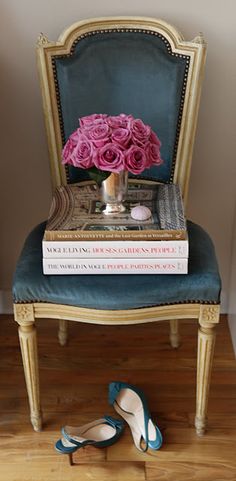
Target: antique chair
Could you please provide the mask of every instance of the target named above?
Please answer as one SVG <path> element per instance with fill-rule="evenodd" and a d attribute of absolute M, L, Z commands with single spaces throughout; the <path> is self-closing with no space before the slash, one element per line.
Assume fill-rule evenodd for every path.
<path fill-rule="evenodd" d="M 105 113 L 116 115 L 122 112 L 141 118 L 157 132 L 162 142 L 162 156 L 165 162 L 156 172 L 154 167 L 145 172 L 144 178 L 160 182 L 180 184 L 186 206 L 193 147 L 205 57 L 206 45 L 201 35 L 188 43 L 176 29 L 163 21 L 151 18 L 128 17 L 89 19 L 73 24 L 62 34 L 57 42 L 51 42 L 41 33 L 37 46 L 37 52 L 50 157 L 53 187 L 86 179 L 86 172 L 71 167 L 66 169 L 61 163 L 61 150 L 68 137 L 77 126 L 79 117 L 94 113 Z M 195 423 L 199 436 L 205 432 L 210 377 L 215 337 L 215 326 L 219 322 L 220 302 L 220 279 L 213 245 L 209 237 L 199 225 L 189 222 L 190 259 L 188 275 L 112 275 L 84 276 L 81 283 L 81 276 L 44 276 L 42 272 L 41 245 L 45 224 L 38 225 L 28 237 L 17 265 L 13 288 L 15 321 L 19 324 L 19 335 L 33 427 L 37 431 L 42 428 L 39 388 L 37 348 L 35 320 L 41 318 L 59 318 L 59 338 L 61 345 L 66 343 L 67 320 L 98 324 L 119 325 L 170 320 L 170 340 L 173 347 L 179 347 L 178 320 L 192 318 L 199 321 L 197 376 L 196 413 Z"/>

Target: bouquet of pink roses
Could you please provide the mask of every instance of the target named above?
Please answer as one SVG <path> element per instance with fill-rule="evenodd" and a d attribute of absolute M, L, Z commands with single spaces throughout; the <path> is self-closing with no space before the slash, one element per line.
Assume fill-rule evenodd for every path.
<path fill-rule="evenodd" d="M 144 124 L 141 119 L 136 119 L 131 115 L 121 114 L 117 116 L 109 116 L 105 114 L 93 114 L 79 119 L 79 128 L 71 134 L 63 149 L 62 156 L 62 163 L 72 165 L 83 169 L 87 169 L 91 177 L 98 181 L 103 180 L 109 176 L 111 172 L 118 173 L 124 170 L 132 173 L 138 175 L 144 170 L 154 165 L 159 166 L 163 162 L 160 155 L 160 141 L 149 125 Z"/>

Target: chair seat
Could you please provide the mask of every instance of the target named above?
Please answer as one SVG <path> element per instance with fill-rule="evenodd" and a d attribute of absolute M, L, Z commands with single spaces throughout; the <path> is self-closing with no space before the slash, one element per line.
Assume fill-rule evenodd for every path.
<path fill-rule="evenodd" d="M 15 303 L 32 302 L 42 302 L 90 308 L 116 310 L 137 308 L 169 304 L 202 302 L 211 303 L 219 303 L 221 283 L 213 244 L 207 233 L 195 223 L 188 221 L 189 243 L 190 254 L 189 263 L 189 273 L 185 275 L 56 275 L 44 275 L 42 269 L 42 239 L 46 223 L 41 223 L 31 232 L 26 241 L 16 268 L 13 286 L 13 297 Z"/>

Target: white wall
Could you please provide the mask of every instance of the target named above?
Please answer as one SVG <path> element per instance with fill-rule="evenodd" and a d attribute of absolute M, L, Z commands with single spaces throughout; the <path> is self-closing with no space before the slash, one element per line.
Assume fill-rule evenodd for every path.
<path fill-rule="evenodd" d="M 233 234 L 232 250 L 231 265 L 231 272 L 229 290 L 229 306 L 228 310 L 229 314 L 229 325 L 235 353 L 236 355 L 236 209 L 235 211 L 234 225 Z"/>
<path fill-rule="evenodd" d="M 208 42 L 208 54 L 191 179 L 188 214 L 193 220 L 202 224 L 212 236 L 216 246 L 223 281 L 224 309 L 226 305 L 231 260 L 230 259 L 234 203 L 235 205 L 235 126 L 236 114 L 235 93 L 236 64 L 235 60 L 236 34 L 235 24 L 236 6 L 234 0 L 219 1 L 213 0 L 200 0 L 193 2 L 186 0 L 165 0 L 164 2 L 155 0 L 122 0 L 118 2 L 86 0 L 43 0 L 39 2 L 27 0 L 2 0 L 1 5 L 0 31 L 1 67 L 1 123 L 2 121 L 0 200 L 1 210 L 0 291 L 11 289 L 12 273 L 25 236 L 32 227 L 47 216 L 51 195 L 48 159 L 39 87 L 36 69 L 34 47 L 38 34 L 42 31 L 52 40 L 56 40 L 63 29 L 73 22 L 84 18 L 108 15 L 138 15 L 160 17 L 173 24 L 181 31 L 187 39 L 193 39 L 201 30 Z"/>

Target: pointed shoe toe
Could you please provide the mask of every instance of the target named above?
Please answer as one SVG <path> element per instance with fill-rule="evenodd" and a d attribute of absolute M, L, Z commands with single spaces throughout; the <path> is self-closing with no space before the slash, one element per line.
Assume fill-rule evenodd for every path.
<path fill-rule="evenodd" d="M 63 439 L 59 439 L 55 444 L 55 447 L 56 451 L 62 454 L 71 454 L 78 450 L 78 446 L 73 444 L 66 440 L 62 438 Z"/>

